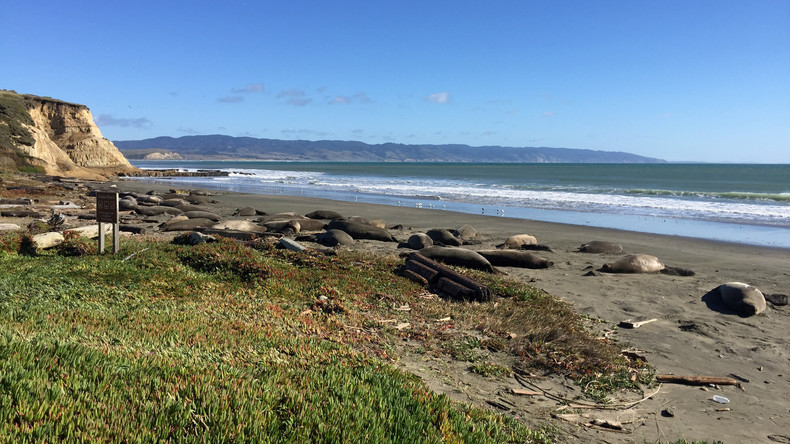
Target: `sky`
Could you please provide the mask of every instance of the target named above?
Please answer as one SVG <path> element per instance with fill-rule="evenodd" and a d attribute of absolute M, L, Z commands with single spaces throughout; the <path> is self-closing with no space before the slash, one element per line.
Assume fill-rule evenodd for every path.
<path fill-rule="evenodd" d="M 498 145 L 520 147 L 559 147 L 628 152 L 672 161 L 790 163 L 790 0 L 453 1 L 289 0 L 157 1 L 3 0 L 0 16 L 0 88 L 88 105 L 104 136 L 113 141 L 209 134 L 281 139 L 350 140 L 374 143 Z"/>

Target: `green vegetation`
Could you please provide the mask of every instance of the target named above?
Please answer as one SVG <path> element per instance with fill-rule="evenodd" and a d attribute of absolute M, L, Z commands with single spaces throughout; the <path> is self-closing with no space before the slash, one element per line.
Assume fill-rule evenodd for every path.
<path fill-rule="evenodd" d="M 0 169 L 7 169 L 34 174 L 43 172 L 42 168 L 31 163 L 30 157 L 17 148 L 20 145 L 33 146 L 35 142 L 31 133 L 23 126 L 33 124 L 25 103 L 25 97 L 12 91 L 0 90 Z M 8 168 L 9 163 L 13 164 L 13 168 Z"/>
<path fill-rule="evenodd" d="M 0 125 L 0 145 L 6 146 L 10 143 L 32 146 L 34 141 L 30 132 L 23 125 L 32 125 L 33 121 L 28 112 L 24 102 L 24 97 L 16 93 L 4 90 L 0 90 L 0 122 L 4 123 Z"/>
<path fill-rule="evenodd" d="M 513 418 L 454 403 L 432 392 L 417 378 L 392 366 L 403 338 L 423 341 L 427 353 L 446 353 L 474 363 L 469 369 L 482 377 L 506 377 L 511 367 L 476 356 L 481 349 L 509 355 L 519 366 L 605 377 L 627 370 L 627 363 L 618 358 L 615 348 L 596 340 L 582 328 L 583 320 L 557 299 L 498 277 L 474 276 L 517 295 L 491 304 L 459 304 L 426 297 L 423 288 L 395 274 L 402 261 L 395 257 L 376 257 L 353 253 L 331 256 L 283 251 L 262 240 L 245 245 L 231 240 L 193 246 L 162 242 L 125 240 L 118 255 L 90 255 L 90 247 L 80 239 L 70 238 L 67 246 L 30 256 L 16 254 L 24 237 L 13 235 L 0 238 L 0 442 L 80 441 L 277 442 L 550 442 L 547 430 L 531 430 Z M 380 320 L 407 317 L 413 327 L 402 331 Z M 524 323 L 535 317 L 545 317 L 556 326 Z M 438 313 L 452 316 L 452 324 L 434 322 Z M 392 307 L 414 306 L 409 314 Z M 438 344 L 455 337 L 445 349 Z"/>

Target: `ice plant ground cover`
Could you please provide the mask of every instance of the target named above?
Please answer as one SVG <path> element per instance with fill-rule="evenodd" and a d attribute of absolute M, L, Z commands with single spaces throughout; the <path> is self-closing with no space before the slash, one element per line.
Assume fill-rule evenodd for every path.
<path fill-rule="evenodd" d="M 650 370 L 623 359 L 619 346 L 597 339 L 588 327 L 590 321 L 574 313 L 570 305 L 529 286 L 502 277 L 476 273 L 470 275 L 491 287 L 498 296 L 495 302 L 480 304 L 449 302 L 427 293 L 425 289 L 397 274 L 402 258 L 349 252 L 334 254 L 288 252 L 262 240 L 245 244 L 230 240 L 190 246 L 150 239 L 125 241 L 118 255 L 93 255 L 74 238 L 68 247 L 45 252 L 20 254 L 21 235 L 5 235 L 0 242 L 0 417 L 0 441 L 29 442 L 45 440 L 223 442 L 552 442 L 558 431 L 550 426 L 530 428 L 512 417 L 453 402 L 431 391 L 420 379 L 397 368 L 398 346 L 403 340 L 421 341 L 424 353 L 468 362 L 470 373 L 479 378 L 505 378 L 512 371 L 561 372 L 583 383 L 590 398 L 602 400 L 612 390 L 637 388 L 653 379 Z M 480 349 L 493 350 L 507 358 L 496 363 L 478 358 Z M 450 322 L 436 323 L 438 317 L 450 317 Z"/>

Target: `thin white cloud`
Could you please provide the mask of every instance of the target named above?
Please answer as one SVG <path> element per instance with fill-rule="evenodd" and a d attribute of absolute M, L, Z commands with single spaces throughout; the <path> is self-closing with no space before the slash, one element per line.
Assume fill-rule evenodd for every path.
<path fill-rule="evenodd" d="M 287 90 L 282 90 L 277 94 L 277 98 L 280 99 L 284 98 L 286 103 L 296 106 L 304 106 L 312 102 L 312 98 L 308 98 L 303 90 L 289 89 Z"/>
<path fill-rule="evenodd" d="M 332 99 L 329 104 L 339 104 L 362 103 L 368 103 L 372 100 L 363 92 L 359 92 L 351 96 L 339 95 Z"/>
<path fill-rule="evenodd" d="M 217 99 L 218 102 L 223 103 L 237 103 L 245 101 L 243 96 L 224 96 L 226 97 L 221 97 Z"/>
<path fill-rule="evenodd" d="M 329 104 L 347 104 L 351 103 L 351 99 L 349 97 L 345 96 L 337 96 L 331 100 Z"/>
<path fill-rule="evenodd" d="M 450 94 L 447 92 L 436 92 L 427 96 L 426 100 L 433 103 L 444 104 L 449 103 L 450 99 Z"/>
<path fill-rule="evenodd" d="M 242 88 L 235 88 L 231 90 L 234 94 L 263 93 L 264 91 L 264 83 L 256 83 L 254 84 L 249 84 Z"/>
<path fill-rule="evenodd" d="M 546 111 L 548 112 L 543 112 L 542 116 L 545 117 L 551 117 L 555 115 L 555 111 Z"/>
<path fill-rule="evenodd" d="M 193 128 L 180 126 L 176 130 L 182 133 L 195 135 L 201 133 Z"/>
<path fill-rule="evenodd" d="M 148 118 L 143 117 L 134 119 L 124 118 L 116 118 L 108 114 L 103 114 L 95 117 L 95 122 L 99 127 L 104 126 L 118 126 L 122 127 L 145 128 L 150 127 L 152 123 Z"/>

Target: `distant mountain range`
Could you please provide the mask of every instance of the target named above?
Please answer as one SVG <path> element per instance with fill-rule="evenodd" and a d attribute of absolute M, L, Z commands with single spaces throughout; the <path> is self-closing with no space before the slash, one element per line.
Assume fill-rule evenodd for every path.
<path fill-rule="evenodd" d="M 141 140 L 114 141 L 115 146 L 129 159 L 243 160 L 306 161 L 411 162 L 514 162 L 537 163 L 662 163 L 666 161 L 624 152 L 581 149 L 536 147 L 471 146 L 458 144 L 430 145 L 414 145 L 390 143 L 374 144 L 352 141 L 321 140 L 317 141 L 264 139 L 247 137 L 234 137 L 222 135 L 202 135 L 204 136 L 163 137 Z"/>

